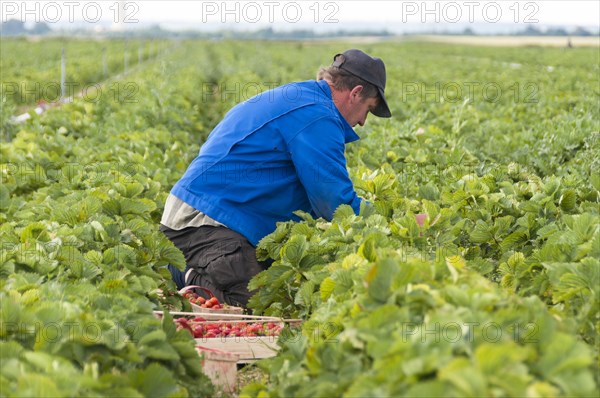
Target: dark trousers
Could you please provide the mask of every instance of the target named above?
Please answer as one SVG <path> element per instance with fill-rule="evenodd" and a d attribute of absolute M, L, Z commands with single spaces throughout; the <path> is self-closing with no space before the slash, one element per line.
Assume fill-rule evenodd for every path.
<path fill-rule="evenodd" d="M 196 285 L 209 288 L 220 301 L 231 305 L 245 307 L 249 299 L 255 293 L 248 290 L 247 284 L 251 278 L 268 267 L 268 264 L 258 261 L 256 257 L 256 250 L 244 236 L 228 228 L 209 226 L 191 227 L 176 231 L 161 225 L 160 229 L 184 254 L 188 268 L 193 269 L 185 281 L 185 286 Z M 205 292 L 198 289 L 197 293 L 206 297 Z M 174 275 L 173 279 L 177 282 L 176 276 L 181 279 L 181 275 Z"/>

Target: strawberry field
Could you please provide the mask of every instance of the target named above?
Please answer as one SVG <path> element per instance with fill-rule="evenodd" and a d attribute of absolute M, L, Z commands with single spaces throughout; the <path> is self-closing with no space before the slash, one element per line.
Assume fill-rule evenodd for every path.
<path fill-rule="evenodd" d="M 358 194 L 370 201 L 357 216 L 349 206 L 339 206 L 331 222 L 299 212 L 302 221 L 282 223 L 257 246 L 258 259 L 273 259 L 273 265 L 250 283 L 258 292 L 249 303 L 254 314 L 303 319 L 301 330 L 279 329 L 279 355 L 258 363 L 263 376 L 244 386 L 239 395 L 252 397 L 411 396 L 597 396 L 599 392 L 600 264 L 600 159 L 599 56 L 597 48 L 491 48 L 389 41 L 360 47 L 386 61 L 388 80 L 386 91 L 393 119 L 370 118 L 356 131 L 363 139 L 347 146 L 348 168 Z M 330 62 L 332 55 L 357 45 L 350 43 L 276 43 L 188 41 L 134 69 L 121 80 L 138 86 L 134 99 L 107 91 L 92 102 L 80 99 L 15 126 L 2 111 L 2 137 L 12 138 L 1 143 L 0 228 L 0 309 L 0 396 L 213 396 L 217 391 L 203 372 L 190 330 L 167 314 L 161 321 L 152 314 L 156 310 L 190 310 L 189 300 L 178 295 L 165 265 L 185 266 L 183 255 L 157 230 L 165 199 L 211 130 L 232 105 L 285 82 L 314 78 L 317 68 Z M 243 325 L 244 333 L 269 333 L 269 326 Z M 20 80 L 16 74 L 2 73 L 2 83 Z M 220 325 L 219 333 L 232 334 L 233 325 Z"/>
<path fill-rule="evenodd" d="M 71 96 L 90 89 L 99 82 L 109 77 L 123 72 L 126 66 L 130 69 L 147 60 L 156 57 L 158 53 L 165 50 L 167 44 L 163 41 L 121 40 L 99 41 L 54 38 L 38 41 L 23 39 L 2 39 L 2 53 L 12 55 L 0 57 L 0 67 L 2 71 L 2 80 L 5 99 L 13 105 L 32 104 L 39 101 L 50 103 L 59 101 L 61 93 L 60 87 L 62 51 L 65 50 L 65 78 L 66 92 Z M 91 94 L 88 99 L 96 99 Z M 111 89 L 116 92 L 116 86 Z"/>

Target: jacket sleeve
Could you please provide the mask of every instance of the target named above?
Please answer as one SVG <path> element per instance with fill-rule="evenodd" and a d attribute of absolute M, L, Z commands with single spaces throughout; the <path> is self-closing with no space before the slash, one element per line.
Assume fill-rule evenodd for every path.
<path fill-rule="evenodd" d="M 287 145 L 300 180 L 305 189 L 314 212 L 318 217 L 322 217 L 328 220 L 332 219 L 333 213 L 340 204 L 347 204 L 351 206 L 358 215 L 361 200 L 357 195 L 348 174 L 346 166 L 344 132 L 336 120 L 324 117 L 309 124 L 297 133 Z"/>

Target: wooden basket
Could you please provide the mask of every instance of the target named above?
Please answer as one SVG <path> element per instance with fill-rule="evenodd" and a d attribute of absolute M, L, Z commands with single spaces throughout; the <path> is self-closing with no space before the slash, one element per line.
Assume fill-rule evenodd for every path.
<path fill-rule="evenodd" d="M 280 347 L 277 343 L 277 336 L 238 337 L 227 337 L 199 338 L 195 339 L 196 343 L 199 347 L 227 352 L 234 355 L 238 358 L 236 363 L 250 363 L 260 359 L 272 357 L 276 355 Z"/>
<path fill-rule="evenodd" d="M 195 338 L 197 346 L 209 350 L 216 350 L 227 353 L 237 355 L 237 363 L 249 363 L 261 359 L 275 356 L 280 348 L 278 342 L 280 336 L 242 336 L 228 337 L 220 336 L 208 338 L 206 337 Z M 283 319 L 275 317 L 238 314 L 206 313 L 201 314 L 194 312 L 169 312 L 174 317 L 204 318 L 196 323 L 219 323 L 223 322 L 232 323 L 240 322 L 251 323 L 272 322 L 282 328 L 286 323 L 293 329 L 301 327 L 302 321 L 299 319 Z M 157 317 L 162 318 L 163 312 L 161 311 L 153 311 Z"/>
<path fill-rule="evenodd" d="M 244 309 L 240 307 L 230 306 L 226 304 L 221 304 L 226 306 L 218 309 L 206 308 L 201 307 L 194 303 L 190 303 L 192 307 L 193 312 L 197 313 L 208 314 L 212 314 L 216 313 L 221 314 L 243 314 Z M 208 293 L 211 298 L 215 297 L 211 290 L 207 288 L 200 286 L 195 285 L 191 285 L 183 288 L 178 293 L 182 295 L 189 290 L 196 288 L 200 289 Z"/>
<path fill-rule="evenodd" d="M 276 355 L 279 349 L 278 340 L 280 336 L 242 336 L 228 337 L 221 336 L 208 338 L 206 337 L 195 338 L 197 346 L 208 349 L 215 350 L 237 355 L 238 357 L 237 363 L 249 363 L 259 359 L 272 357 Z M 195 318 L 200 317 L 204 319 L 203 321 L 196 321 L 196 323 L 210 324 L 226 322 L 229 323 L 262 323 L 271 322 L 280 327 L 284 326 L 286 322 L 280 318 L 274 317 L 233 314 L 211 313 L 210 314 L 190 312 L 169 312 L 174 317 L 184 317 Z M 156 316 L 162 316 L 162 311 L 155 311 Z"/>
<path fill-rule="evenodd" d="M 238 354 L 222 351 L 208 347 L 196 346 L 196 350 L 202 358 L 202 363 L 203 373 L 207 375 L 215 385 L 222 387 L 223 391 L 230 394 L 236 392 L 237 386 L 237 362 L 240 360 Z"/>
<path fill-rule="evenodd" d="M 207 337 L 195 338 L 196 344 L 203 347 L 219 350 L 234 354 L 239 357 L 238 363 L 246 363 L 253 362 L 259 359 L 267 358 L 275 356 L 280 348 L 278 344 L 279 336 L 275 335 L 273 336 L 243 336 L 227 337 L 223 336 L 207 338 Z M 231 315 L 225 320 L 207 320 L 203 322 L 198 322 L 203 324 L 220 323 L 224 322 L 233 324 L 238 323 L 274 323 L 283 329 L 284 323 L 280 318 L 260 316 L 238 315 Z"/>

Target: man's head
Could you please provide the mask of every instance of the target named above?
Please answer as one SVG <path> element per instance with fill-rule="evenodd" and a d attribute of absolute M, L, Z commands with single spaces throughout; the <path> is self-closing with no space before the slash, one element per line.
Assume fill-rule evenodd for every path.
<path fill-rule="evenodd" d="M 332 88 L 332 92 L 336 105 L 346 120 L 353 126 L 357 124 L 363 125 L 369 112 L 380 117 L 391 117 L 391 113 L 387 104 L 384 94 L 386 79 L 385 65 L 381 59 L 371 57 L 360 50 L 352 49 L 341 54 L 337 54 L 332 65 L 326 68 L 321 68 L 317 76 L 318 80 L 326 80 Z"/>

